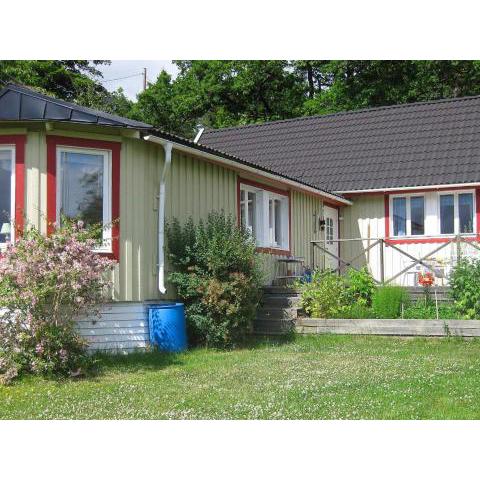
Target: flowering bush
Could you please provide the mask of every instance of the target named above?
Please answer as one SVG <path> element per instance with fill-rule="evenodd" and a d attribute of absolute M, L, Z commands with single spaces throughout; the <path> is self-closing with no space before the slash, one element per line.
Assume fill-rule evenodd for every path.
<path fill-rule="evenodd" d="M 75 331 L 74 319 L 80 315 L 99 313 L 98 309 L 111 285 L 111 277 L 108 273 L 113 266 L 113 261 L 94 253 L 93 249 L 97 245 L 96 234 L 93 230 L 84 228 L 82 222 L 70 223 L 46 237 L 32 227 L 14 244 L 9 244 L 0 262 L 0 308 L 4 309 L 0 324 L 0 374 L 5 382 L 24 371 L 46 374 L 68 375 L 87 363 L 86 344 Z"/>
<path fill-rule="evenodd" d="M 220 347 L 230 347 L 242 340 L 251 327 L 260 296 L 260 274 L 255 244 L 248 231 L 237 227 L 234 217 L 226 217 L 221 213 L 211 213 L 205 222 L 194 225 L 191 219 L 182 227 L 176 219 L 167 226 L 167 234 L 170 257 L 175 269 L 174 273 L 170 274 L 169 279 L 176 287 L 178 296 L 185 302 L 189 339 L 190 343 Z"/>
<path fill-rule="evenodd" d="M 461 259 L 458 263 L 452 270 L 449 278 L 449 282 L 451 287 L 451 294 L 456 308 L 459 313 L 469 319 L 476 319 L 480 318 L 480 259 Z"/>

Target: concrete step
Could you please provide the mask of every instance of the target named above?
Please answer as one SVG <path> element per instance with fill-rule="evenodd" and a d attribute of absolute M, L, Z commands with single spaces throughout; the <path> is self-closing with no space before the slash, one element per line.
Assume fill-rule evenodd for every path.
<path fill-rule="evenodd" d="M 258 334 L 273 335 L 278 335 L 287 333 L 292 332 L 295 328 L 295 321 L 285 319 L 280 321 L 276 320 L 256 320 L 254 323 L 254 333 Z"/>
<path fill-rule="evenodd" d="M 296 295 L 289 296 L 275 295 L 267 294 L 262 297 L 261 307 L 266 308 L 276 307 L 277 308 L 293 307 L 297 307 L 300 301 L 300 297 Z"/>
<path fill-rule="evenodd" d="M 262 288 L 265 295 L 274 295 L 293 296 L 301 294 L 299 289 L 292 288 L 290 287 L 272 286 L 267 286 Z"/>
<path fill-rule="evenodd" d="M 270 307 L 268 308 L 260 308 L 257 312 L 256 318 L 259 320 L 271 320 L 278 321 L 286 319 L 287 320 L 292 320 L 297 318 L 297 314 L 298 308 L 282 308 Z"/>

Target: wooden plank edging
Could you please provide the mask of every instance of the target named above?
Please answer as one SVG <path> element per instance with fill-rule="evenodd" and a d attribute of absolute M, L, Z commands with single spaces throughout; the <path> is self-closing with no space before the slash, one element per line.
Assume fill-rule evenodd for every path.
<path fill-rule="evenodd" d="M 480 337 L 480 320 L 422 320 L 408 319 L 331 319 L 309 318 L 299 318 L 296 322 L 296 331 L 301 334 L 322 333 L 354 334 L 369 335 L 423 336 L 439 336 L 444 337 L 449 336 L 474 337 Z"/>

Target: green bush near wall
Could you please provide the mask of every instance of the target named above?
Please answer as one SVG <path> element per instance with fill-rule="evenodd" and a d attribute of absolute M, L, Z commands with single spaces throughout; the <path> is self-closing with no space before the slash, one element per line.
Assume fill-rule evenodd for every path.
<path fill-rule="evenodd" d="M 167 227 L 167 234 L 169 255 L 175 270 L 168 278 L 176 287 L 178 296 L 185 304 L 189 341 L 193 345 L 203 345 L 222 348 L 231 347 L 241 342 L 250 331 L 260 297 L 261 275 L 255 243 L 250 233 L 243 228 L 239 228 L 233 216 L 226 216 L 222 213 L 213 212 L 208 215 L 207 219 L 196 224 L 191 219 L 182 226 L 175 218 Z"/>
<path fill-rule="evenodd" d="M 382 286 L 377 288 L 373 296 L 372 303 L 372 308 L 376 318 L 391 319 L 399 318 L 401 316 L 402 304 L 405 308 L 409 303 L 409 296 L 407 291 L 405 288 L 398 286 Z"/>

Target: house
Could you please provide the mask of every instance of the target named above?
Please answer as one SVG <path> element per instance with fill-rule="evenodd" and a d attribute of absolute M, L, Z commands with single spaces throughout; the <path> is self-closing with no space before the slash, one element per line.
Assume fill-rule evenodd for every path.
<path fill-rule="evenodd" d="M 325 201 L 323 210 L 324 234 L 321 254 L 312 259 L 314 266 L 327 266 L 334 269 L 344 269 L 350 264 L 356 268 L 366 264 L 376 280 L 407 285 L 416 285 L 419 270 L 433 268 L 439 284 L 445 284 L 451 267 L 458 255 L 478 256 L 480 252 L 475 247 L 480 231 L 480 96 L 375 108 L 335 114 L 301 118 L 204 132 L 199 139 L 200 143 L 236 156 L 257 165 L 339 195 L 352 201 L 352 205 L 339 205 L 333 208 Z"/>
<path fill-rule="evenodd" d="M 438 253 L 454 255 L 457 250 L 452 241 L 459 235 L 467 241 L 477 238 L 480 221 L 477 209 L 480 184 L 480 97 L 411 104 L 206 131 L 192 141 L 158 130 L 152 126 L 59 100 L 11 83 L 0 91 L 0 246 L 15 239 L 27 222 L 46 234 L 62 213 L 109 225 L 97 254 L 110 256 L 118 261 L 114 274 L 113 303 L 97 324 L 86 319 L 79 324 L 80 330 L 97 348 L 132 348 L 145 346 L 148 336 L 145 314 L 147 302 L 173 298 L 174 293 L 166 283 L 164 220 L 172 218 L 200 220 L 213 210 L 224 210 L 250 229 L 265 260 L 265 283 L 273 282 L 278 258 L 303 257 L 306 265 L 341 270 L 348 265 L 368 265 L 375 277 L 407 283 L 415 280 L 409 273 L 420 265 L 424 269 L 427 261 L 412 263 L 437 245 L 444 246 Z M 438 257 L 436 269 L 443 263 Z"/>
<path fill-rule="evenodd" d="M 118 261 L 114 274 L 114 303 L 99 322 L 80 321 L 81 332 L 98 348 L 116 348 L 127 349 L 145 346 L 149 334 L 144 312 L 149 301 L 172 298 L 174 293 L 165 283 L 164 219 L 175 217 L 185 221 L 191 215 L 195 221 L 204 218 L 210 211 L 218 210 L 247 219 L 253 216 L 252 191 L 258 203 L 254 230 L 260 249 L 265 258 L 266 282 L 272 281 L 276 258 L 291 255 L 308 257 L 310 239 L 321 237 L 314 220 L 321 217 L 324 204 L 334 207 L 350 205 L 351 201 L 300 179 L 207 146 L 155 129 L 150 125 L 86 108 L 47 96 L 25 87 L 9 84 L 0 91 L 0 209 L 3 216 L 0 220 L 0 245 L 13 240 L 27 222 L 46 234 L 53 223 L 60 220 L 61 213 L 71 216 L 87 216 L 93 222 L 115 223 L 104 231 L 103 242 L 97 254 L 110 256 Z"/>

